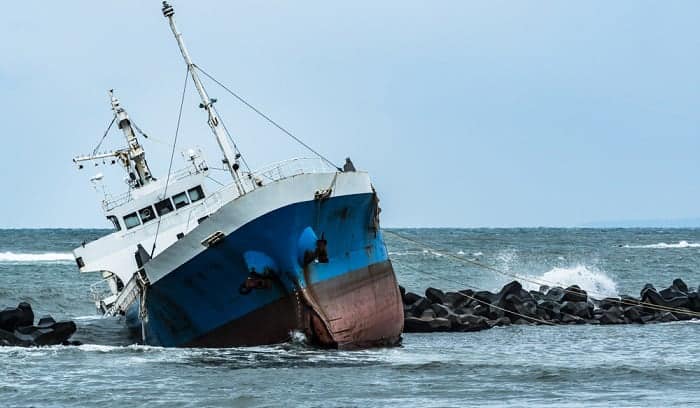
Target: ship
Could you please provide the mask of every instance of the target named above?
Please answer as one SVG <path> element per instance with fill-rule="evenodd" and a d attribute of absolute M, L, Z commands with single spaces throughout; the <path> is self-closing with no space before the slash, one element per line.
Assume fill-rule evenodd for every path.
<path fill-rule="evenodd" d="M 120 316 L 141 344 L 168 347 L 233 347 L 284 343 L 301 333 L 310 343 L 321 347 L 347 349 L 400 345 L 403 322 L 403 308 L 398 284 L 379 224 L 379 198 L 367 172 L 358 170 L 348 157 L 341 169 L 319 154 L 312 158 L 293 158 L 251 171 L 221 119 L 200 77 L 207 73 L 193 63 L 174 18 L 174 7 L 163 1 L 162 12 L 168 22 L 200 99 L 202 111 L 221 151 L 223 166 L 231 181 L 213 189 L 206 183 L 211 169 L 200 148 L 183 151 L 183 168 L 169 171 L 158 179 L 151 172 L 141 138 L 148 136 L 135 124 L 115 94 L 109 91 L 113 121 L 126 139 L 126 146 L 116 150 L 79 156 L 72 159 L 80 169 L 98 163 L 116 164 L 126 170 L 125 192 L 114 195 L 105 191 L 101 201 L 102 210 L 113 230 L 92 242 L 84 242 L 72 252 L 80 272 L 99 273 L 101 278 L 91 288 L 94 303 L 103 316 Z M 104 175 L 99 174 L 90 180 L 97 185 Z"/>

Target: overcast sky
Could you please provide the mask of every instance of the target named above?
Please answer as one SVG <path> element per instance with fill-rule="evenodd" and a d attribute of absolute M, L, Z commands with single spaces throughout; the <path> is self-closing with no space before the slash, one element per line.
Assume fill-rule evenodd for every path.
<path fill-rule="evenodd" d="M 195 61 L 320 151 L 339 162 L 350 155 L 358 168 L 370 171 L 381 198 L 384 226 L 572 226 L 603 220 L 688 218 L 700 216 L 700 2 L 692 1 L 388 1 L 173 1 L 178 22 Z M 80 227 L 107 226 L 89 178 L 99 171 L 118 188 L 124 175 L 117 168 L 75 169 L 72 156 L 92 151 L 112 117 L 106 91 L 112 87 L 138 125 L 158 140 L 144 142 L 153 173 L 165 176 L 185 68 L 157 1 L 132 0 L 4 2 L 0 20 L 0 129 L 2 148 L 0 227 Z M 209 90 L 252 167 L 307 153 L 211 84 Z M 212 164 L 221 158 L 190 86 L 178 151 L 200 145 Z M 113 131 L 103 147 L 119 147 L 123 136 Z"/>

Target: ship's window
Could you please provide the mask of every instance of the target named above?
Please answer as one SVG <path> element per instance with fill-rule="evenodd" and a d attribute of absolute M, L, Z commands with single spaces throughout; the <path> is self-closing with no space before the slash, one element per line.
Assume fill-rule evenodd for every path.
<path fill-rule="evenodd" d="M 130 229 L 140 225 L 140 221 L 136 212 L 124 216 L 124 222 L 127 229 Z"/>
<path fill-rule="evenodd" d="M 172 197 L 176 210 L 177 209 L 181 208 L 189 204 L 189 203 L 186 192 L 182 192 Z"/>
<path fill-rule="evenodd" d="M 152 206 L 149 206 L 139 210 L 139 214 L 141 218 L 141 219 L 144 224 L 156 218 L 154 211 Z"/>
<path fill-rule="evenodd" d="M 204 198 L 204 193 L 201 186 L 198 186 L 188 190 L 189 195 L 191 202 L 195 202 L 200 200 Z"/>
<path fill-rule="evenodd" d="M 174 210 L 172 203 L 169 198 L 166 198 L 166 199 L 159 202 L 155 204 L 156 209 L 158 213 L 158 215 L 162 216 L 171 212 Z"/>
<path fill-rule="evenodd" d="M 120 225 L 117 217 L 113 215 L 109 215 L 111 216 L 107 216 L 107 219 L 113 224 L 115 231 L 119 231 L 121 230 L 121 226 Z"/>

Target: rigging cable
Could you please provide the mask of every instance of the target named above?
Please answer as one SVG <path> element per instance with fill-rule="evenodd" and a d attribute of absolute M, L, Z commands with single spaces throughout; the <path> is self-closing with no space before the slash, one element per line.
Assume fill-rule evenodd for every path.
<path fill-rule="evenodd" d="M 192 64 L 192 66 L 218 85 L 250 109 L 274 126 L 310 151 L 314 154 L 339 171 L 343 170 L 334 163 L 311 147 L 293 134 L 247 101 L 242 97 L 220 82 L 209 74 L 196 64 Z"/>
<path fill-rule="evenodd" d="M 384 232 L 404 240 L 429 249 L 433 252 L 440 255 L 455 259 L 460 262 L 469 264 L 498 273 L 499 274 L 520 280 L 538 285 L 544 284 L 558 286 L 560 285 L 555 282 L 551 282 L 543 279 L 537 280 L 503 271 L 496 267 L 477 261 L 448 253 L 443 253 L 433 248 L 425 243 L 415 239 L 410 238 L 389 230 L 382 230 Z M 652 310 L 677 313 L 700 318 L 700 313 L 687 309 L 658 305 L 640 300 L 636 301 L 627 300 L 621 297 L 617 300 L 620 304 L 630 306 L 641 306 Z M 563 288 L 563 292 L 571 294 L 578 295 L 580 293 Z M 603 298 L 608 297 L 603 294 L 594 292 L 588 292 L 588 293 L 599 296 Z"/>
<path fill-rule="evenodd" d="M 97 145 L 93 150 L 92 155 L 94 156 L 104 141 L 114 123 L 115 123 L 116 119 L 116 115 L 114 115 L 112 119 L 104 133 L 101 139 Z"/>
<path fill-rule="evenodd" d="M 167 191 L 173 163 L 180 127 L 184 103 L 187 88 L 188 78 L 190 73 L 190 69 L 188 66 L 187 69 L 185 79 L 182 92 L 177 121 L 174 139 L 173 142 L 170 160 L 166 180 L 163 195 L 164 199 L 167 195 Z M 153 256 L 156 248 L 156 244 L 159 231 L 161 224 L 162 217 L 158 217 L 158 222 L 151 252 L 151 259 Z"/>

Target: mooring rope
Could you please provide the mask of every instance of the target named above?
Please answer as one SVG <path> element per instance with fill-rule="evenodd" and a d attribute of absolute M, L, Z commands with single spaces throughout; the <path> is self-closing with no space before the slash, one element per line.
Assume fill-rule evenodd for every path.
<path fill-rule="evenodd" d="M 383 230 L 383 232 L 390 234 L 404 240 L 425 248 L 436 254 L 454 259 L 460 262 L 469 264 L 498 273 L 502 275 L 538 285 L 551 285 L 558 286 L 559 284 L 555 282 L 551 282 L 544 280 L 538 280 L 507 272 L 488 264 L 449 253 L 444 253 L 419 240 L 404 236 L 393 231 Z M 690 316 L 700 317 L 700 313 L 691 310 L 667 306 L 659 305 L 642 301 L 630 301 L 620 297 L 615 300 L 621 304 L 632 306 L 642 306 L 649 309 L 661 311 L 673 312 Z M 592 291 L 588 293 L 604 298 L 609 296 Z M 576 295 L 581 295 L 577 292 L 562 288 L 564 292 Z"/>

